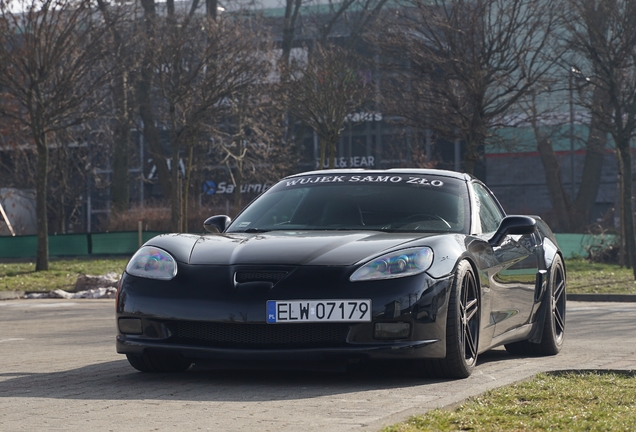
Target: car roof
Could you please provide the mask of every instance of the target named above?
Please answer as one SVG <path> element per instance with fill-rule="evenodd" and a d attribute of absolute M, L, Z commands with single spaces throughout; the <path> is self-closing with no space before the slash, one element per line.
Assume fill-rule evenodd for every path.
<path fill-rule="evenodd" d="M 350 168 L 352 169 L 342 169 L 320 170 L 304 172 L 284 177 L 289 178 L 312 175 L 332 175 L 355 174 L 363 173 L 371 175 L 376 174 L 403 174 L 426 175 L 434 175 L 454 178 L 460 180 L 469 181 L 475 178 L 469 174 L 446 170 L 413 168 L 394 168 L 382 170 L 356 169 Z"/>

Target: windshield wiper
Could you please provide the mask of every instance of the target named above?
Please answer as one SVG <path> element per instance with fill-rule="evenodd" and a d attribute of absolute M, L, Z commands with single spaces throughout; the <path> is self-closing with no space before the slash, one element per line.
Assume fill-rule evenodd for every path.
<path fill-rule="evenodd" d="M 270 231 L 270 230 L 263 229 L 257 228 L 249 228 L 241 232 L 250 233 L 264 233 Z"/>

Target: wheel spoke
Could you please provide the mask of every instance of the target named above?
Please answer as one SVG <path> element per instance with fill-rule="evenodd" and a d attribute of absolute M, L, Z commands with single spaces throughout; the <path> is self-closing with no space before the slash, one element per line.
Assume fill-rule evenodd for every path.
<path fill-rule="evenodd" d="M 462 287 L 461 304 L 463 309 L 466 310 L 467 306 L 469 289 L 470 288 L 468 278 L 467 278 L 463 280 Z"/>
<path fill-rule="evenodd" d="M 553 314 L 555 319 L 555 323 L 558 327 L 559 333 L 563 331 L 565 326 L 565 323 L 560 311 L 556 307 L 553 312 Z"/>
<path fill-rule="evenodd" d="M 469 361 L 476 358 L 478 349 L 477 345 L 478 325 L 476 322 L 479 307 L 476 290 L 475 282 L 471 277 L 466 277 L 462 284 L 461 301 L 460 305 L 461 315 L 462 334 L 460 335 L 464 349 L 464 356 L 465 360 Z"/>
<path fill-rule="evenodd" d="M 563 294 L 565 288 L 565 284 L 563 280 L 560 280 L 560 281 L 556 287 L 554 292 L 554 296 L 555 302 L 558 302 L 561 298 Z"/>
<path fill-rule="evenodd" d="M 465 319 L 466 323 L 467 323 L 472 320 L 475 315 L 476 315 L 478 311 L 478 307 L 477 306 L 478 302 L 477 299 L 473 299 L 466 305 L 464 309 L 465 311 Z"/>
<path fill-rule="evenodd" d="M 465 339 L 464 337 L 465 345 L 465 350 L 466 348 L 465 357 L 467 359 L 471 359 L 476 357 L 477 350 L 476 343 L 475 339 L 472 332 L 470 330 L 469 326 L 464 326 L 464 331 Z"/>

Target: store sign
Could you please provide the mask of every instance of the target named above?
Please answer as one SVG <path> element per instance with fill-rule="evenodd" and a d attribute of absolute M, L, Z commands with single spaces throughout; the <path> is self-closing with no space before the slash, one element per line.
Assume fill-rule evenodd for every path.
<path fill-rule="evenodd" d="M 222 182 L 217 184 L 213 181 L 206 181 L 203 185 L 203 193 L 208 195 L 229 194 L 234 194 L 236 187 L 232 183 Z M 260 193 L 265 191 L 271 187 L 271 185 L 266 183 L 261 184 L 247 184 L 241 185 L 240 192 L 243 193 Z"/>
<path fill-rule="evenodd" d="M 335 158 L 334 163 L 334 168 L 371 168 L 375 167 L 375 156 L 353 156 L 349 158 L 343 157 Z M 323 164 L 323 168 L 329 168 L 329 161 L 327 157 Z M 319 161 L 316 161 L 316 167 L 319 168 Z"/>
<path fill-rule="evenodd" d="M 354 122 L 356 123 L 366 121 L 382 121 L 383 118 L 381 113 L 375 112 L 360 112 L 358 113 L 349 114 L 346 118 L 346 121 Z"/>

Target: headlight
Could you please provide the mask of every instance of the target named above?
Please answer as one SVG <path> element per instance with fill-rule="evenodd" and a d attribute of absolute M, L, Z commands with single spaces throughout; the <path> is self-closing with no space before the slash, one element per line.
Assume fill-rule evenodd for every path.
<path fill-rule="evenodd" d="M 147 278 L 163 280 L 170 280 L 176 276 L 177 272 L 176 260 L 167 252 L 157 247 L 146 246 L 139 249 L 130 260 L 125 271 L 131 275 Z"/>
<path fill-rule="evenodd" d="M 374 259 L 356 270 L 350 278 L 350 281 L 360 281 L 397 278 L 414 275 L 424 272 L 430 267 L 433 261 L 433 252 L 431 248 L 426 247 L 420 248 L 413 248 L 392 252 Z"/>

